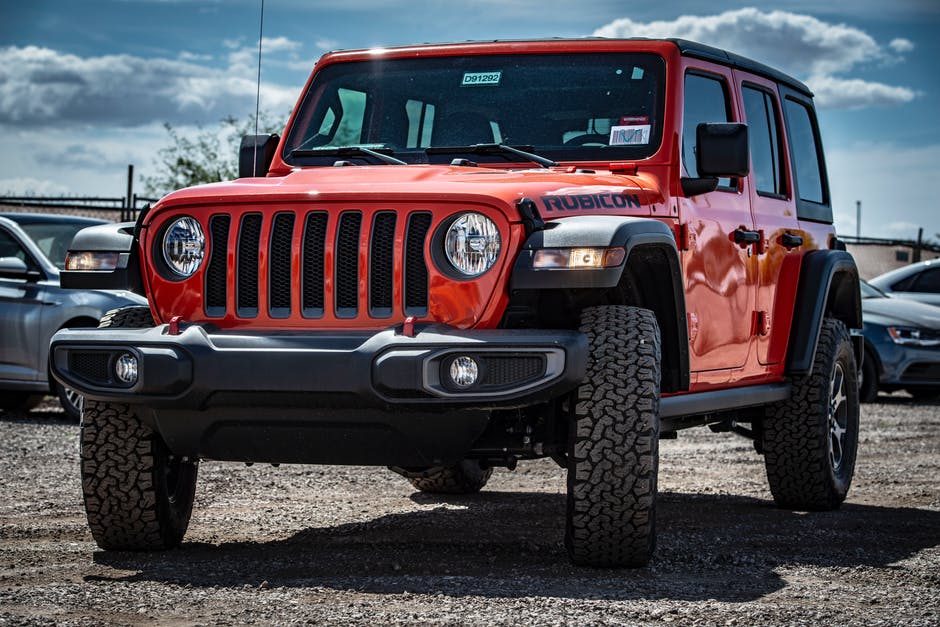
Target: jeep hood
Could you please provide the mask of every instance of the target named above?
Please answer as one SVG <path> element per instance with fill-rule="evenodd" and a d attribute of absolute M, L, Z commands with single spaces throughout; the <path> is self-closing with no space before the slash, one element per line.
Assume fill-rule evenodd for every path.
<path fill-rule="evenodd" d="M 534 200 L 545 219 L 586 213 L 607 214 L 652 215 L 664 200 L 656 178 L 646 173 L 627 175 L 559 168 L 531 170 L 511 170 L 494 168 L 414 165 L 404 166 L 370 166 L 324 167 L 299 169 L 284 176 L 240 179 L 234 181 L 198 186 L 171 193 L 159 202 L 157 209 L 205 204 L 310 201 L 334 202 L 354 200 L 363 201 L 440 201 L 490 204 L 500 208 L 512 222 L 519 220 L 514 203 L 525 197 Z"/>

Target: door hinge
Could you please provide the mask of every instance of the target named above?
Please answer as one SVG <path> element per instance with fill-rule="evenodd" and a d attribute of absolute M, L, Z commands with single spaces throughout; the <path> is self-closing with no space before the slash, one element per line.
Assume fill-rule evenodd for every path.
<path fill-rule="evenodd" d="M 683 251 L 691 250 L 695 242 L 695 233 L 690 228 L 688 223 L 676 224 L 674 231 L 678 250 Z"/>

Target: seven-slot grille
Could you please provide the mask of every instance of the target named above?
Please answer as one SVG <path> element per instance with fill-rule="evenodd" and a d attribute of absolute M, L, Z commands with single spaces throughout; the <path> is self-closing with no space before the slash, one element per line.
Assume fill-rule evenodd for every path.
<path fill-rule="evenodd" d="M 349 319 L 367 315 L 374 318 L 390 318 L 397 308 L 406 315 L 426 316 L 428 304 L 428 270 L 425 260 L 425 249 L 432 221 L 431 213 L 422 211 L 403 213 L 385 210 L 328 212 L 314 211 L 279 211 L 272 214 L 250 211 L 239 215 L 213 214 L 207 223 L 210 252 L 205 271 L 204 307 L 207 317 L 225 317 L 232 302 L 238 318 L 254 318 L 266 315 L 272 319 L 287 318 L 297 313 L 306 318 L 321 318 L 328 309 L 332 317 Z M 259 312 L 260 294 L 266 294 L 267 312 Z M 404 238 L 396 256 L 396 231 Z M 396 276 L 402 289 L 395 292 Z M 396 293 L 400 294 L 401 303 L 394 302 Z M 262 276 L 265 258 L 268 271 Z"/>

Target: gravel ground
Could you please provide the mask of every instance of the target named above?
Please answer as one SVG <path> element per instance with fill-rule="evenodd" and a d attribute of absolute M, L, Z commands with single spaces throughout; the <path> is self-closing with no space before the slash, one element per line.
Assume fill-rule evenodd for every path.
<path fill-rule="evenodd" d="M 846 504 L 838 512 L 813 514 L 777 510 L 771 503 L 761 459 L 743 437 L 694 429 L 662 442 L 657 554 L 651 567 L 637 570 L 588 570 L 569 566 L 563 549 L 564 473 L 550 461 L 523 464 L 515 471 L 497 470 L 484 492 L 472 498 L 439 499 L 416 493 L 406 481 L 386 470 L 354 467 L 256 466 L 203 462 L 193 519 L 182 548 L 164 553 L 144 554 L 99 551 L 85 526 L 78 472 L 78 429 L 50 402 L 27 414 L 0 414 L 0 469 L 4 498 L 0 506 L 0 625 L 43 624 L 81 625 L 159 623 L 177 626 L 316 623 L 551 624 L 828 624 L 939 625 L 940 614 L 940 405 L 915 405 L 902 393 L 863 407 L 863 429 L 855 481 Z"/>

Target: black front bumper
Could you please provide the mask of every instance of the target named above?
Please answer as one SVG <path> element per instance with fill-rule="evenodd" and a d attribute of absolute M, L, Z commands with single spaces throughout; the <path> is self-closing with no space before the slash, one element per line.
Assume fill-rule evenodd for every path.
<path fill-rule="evenodd" d="M 485 428 L 489 409 L 529 406 L 563 394 L 577 386 L 584 377 L 588 353 L 586 336 L 574 331 L 493 330 L 463 331 L 444 326 L 427 326 L 409 338 L 393 328 L 375 333 L 220 332 L 203 325 L 184 325 L 178 335 L 170 335 L 168 325 L 150 329 L 81 329 L 60 331 L 53 337 L 50 352 L 54 377 L 93 400 L 133 404 L 140 418 L 154 425 L 175 453 L 244 461 L 301 462 L 418 466 L 454 462 L 467 452 Z M 480 365 L 478 383 L 461 390 L 448 380 L 449 364 L 457 356 L 470 356 Z M 132 355 L 138 363 L 138 379 L 132 383 L 121 383 L 115 374 L 115 362 L 123 355 Z"/>

